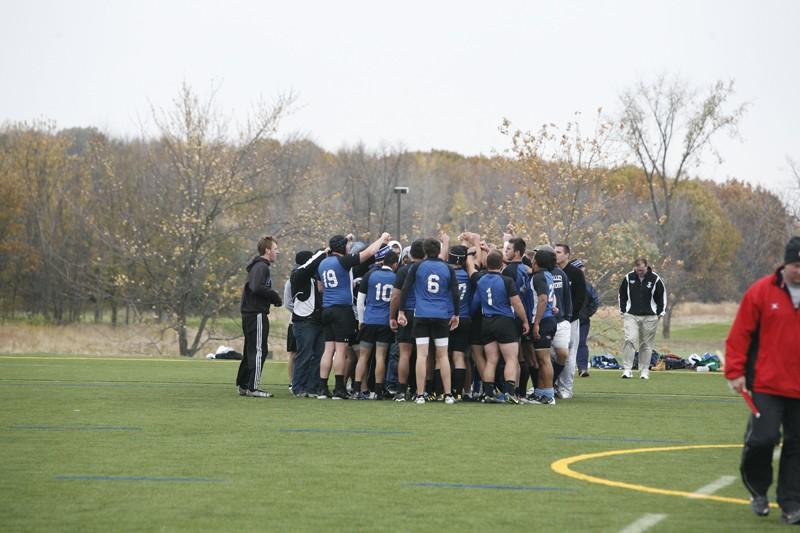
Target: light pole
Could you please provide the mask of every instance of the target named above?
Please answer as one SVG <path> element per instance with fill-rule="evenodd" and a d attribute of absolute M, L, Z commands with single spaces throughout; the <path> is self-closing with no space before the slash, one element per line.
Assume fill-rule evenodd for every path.
<path fill-rule="evenodd" d="M 400 239 L 401 219 L 401 195 L 409 193 L 409 187 L 399 186 L 395 186 L 393 190 L 397 197 L 397 210 L 396 231 L 395 238 L 399 240 Z"/>

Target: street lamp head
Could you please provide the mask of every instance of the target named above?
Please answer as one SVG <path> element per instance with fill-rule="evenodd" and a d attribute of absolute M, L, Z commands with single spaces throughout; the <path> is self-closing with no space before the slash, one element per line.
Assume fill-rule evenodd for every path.
<path fill-rule="evenodd" d="M 397 186 L 393 189 L 395 193 L 400 194 L 407 194 L 409 191 L 409 187 L 401 186 Z"/>

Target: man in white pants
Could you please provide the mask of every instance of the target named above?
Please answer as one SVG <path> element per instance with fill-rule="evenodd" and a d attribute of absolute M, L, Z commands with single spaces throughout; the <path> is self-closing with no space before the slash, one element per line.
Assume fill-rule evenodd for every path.
<path fill-rule="evenodd" d="M 571 316 L 567 317 L 570 324 L 570 338 L 568 348 L 568 357 L 565 367 L 556 384 L 557 392 L 557 397 L 565 399 L 573 398 L 573 384 L 577 366 L 576 361 L 580 335 L 580 323 L 579 314 L 586 299 L 586 285 L 584 273 L 570 262 L 571 250 L 567 244 L 559 243 L 554 248 L 557 265 L 566 275 L 568 279 L 572 306 Z"/>
<path fill-rule="evenodd" d="M 659 319 L 665 312 L 667 299 L 665 286 L 661 278 L 649 267 L 646 258 L 638 258 L 635 263 L 635 268 L 624 277 L 619 289 L 619 304 L 620 312 L 623 317 L 624 336 L 623 353 L 623 372 L 621 376 L 624 379 L 632 378 L 632 369 L 635 352 L 639 354 L 640 379 L 649 379 L 649 367 L 653 344 Z"/>

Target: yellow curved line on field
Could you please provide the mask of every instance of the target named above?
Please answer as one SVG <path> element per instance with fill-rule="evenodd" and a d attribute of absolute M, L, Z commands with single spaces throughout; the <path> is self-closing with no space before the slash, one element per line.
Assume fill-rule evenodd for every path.
<path fill-rule="evenodd" d="M 698 449 L 710 449 L 741 448 L 742 445 L 728 445 L 695 445 L 645 448 L 616 450 L 587 454 L 578 455 L 557 460 L 551 464 L 551 469 L 557 473 L 576 479 L 596 484 L 648 493 L 689 498 L 748 505 L 750 500 L 711 495 L 705 495 L 682 491 L 665 489 L 611 480 L 580 473 L 571 469 L 571 465 L 583 461 L 613 456 L 644 453 L 679 451 Z M 777 504 L 771 502 L 770 507 L 777 508 Z"/>

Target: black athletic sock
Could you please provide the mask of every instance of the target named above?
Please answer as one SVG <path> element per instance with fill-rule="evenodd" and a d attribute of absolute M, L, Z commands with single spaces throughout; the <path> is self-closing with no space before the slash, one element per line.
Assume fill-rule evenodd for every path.
<path fill-rule="evenodd" d="M 494 382 L 490 382 L 484 381 L 483 384 L 483 391 L 486 396 L 494 396 L 495 392 L 494 388 L 495 388 Z"/>
<path fill-rule="evenodd" d="M 433 388 L 433 381 L 432 379 L 428 380 L 426 378 L 425 387 L 425 392 L 429 394 L 429 395 L 433 393 L 434 389 Z"/>
<path fill-rule="evenodd" d="M 335 391 L 346 391 L 345 382 L 345 376 L 343 375 L 335 375 Z"/>
<path fill-rule="evenodd" d="M 399 383 L 399 392 L 403 393 L 404 396 L 406 394 L 408 389 L 408 385 L 404 383 Z"/>
<path fill-rule="evenodd" d="M 352 391 L 356 394 L 361 392 L 361 382 L 359 381 L 353 381 Z"/>
<path fill-rule="evenodd" d="M 530 374 L 531 382 L 535 389 L 536 386 L 537 388 L 538 380 L 538 372 L 539 372 L 538 368 L 530 368 Z"/>
<path fill-rule="evenodd" d="M 328 390 L 328 382 L 327 378 L 320 377 L 319 386 L 319 391 L 321 392 L 327 390 Z"/>
<path fill-rule="evenodd" d="M 433 388 L 433 392 L 438 395 L 443 393 L 443 386 L 441 374 L 441 369 L 435 369 L 434 372 Z"/>
<path fill-rule="evenodd" d="M 554 385 L 557 381 L 561 373 L 564 370 L 565 366 L 555 362 L 552 363 L 553 367 L 553 383 Z"/>
<path fill-rule="evenodd" d="M 456 396 L 462 395 L 464 387 L 466 375 L 466 369 L 455 368 L 454 372 L 453 385 L 454 383 L 453 392 Z"/>
<path fill-rule="evenodd" d="M 530 369 L 527 363 L 521 366 L 520 381 L 518 387 L 518 394 L 523 397 L 526 393 L 528 380 L 530 375 Z"/>
<path fill-rule="evenodd" d="M 515 394 L 516 390 L 515 383 L 514 381 L 505 381 L 504 388 L 504 393 L 507 394 Z"/>

